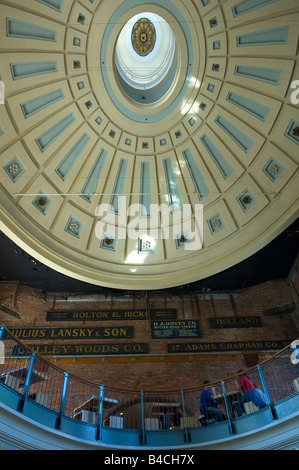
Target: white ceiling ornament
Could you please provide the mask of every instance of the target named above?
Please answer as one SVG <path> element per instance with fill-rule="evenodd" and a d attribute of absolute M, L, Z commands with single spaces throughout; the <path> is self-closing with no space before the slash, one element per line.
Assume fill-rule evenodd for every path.
<path fill-rule="evenodd" d="M 69 276 L 97 285 L 122 289 L 160 289 L 192 282 L 220 272 L 247 258 L 264 246 L 285 229 L 298 215 L 298 178 L 299 108 L 291 99 L 294 90 L 290 85 L 299 77 L 298 56 L 299 9 L 297 0 L 268 0 L 261 3 L 254 0 L 178 0 L 132 1 L 112 2 L 108 0 L 25 0 L 0 0 L 1 36 L 0 71 L 5 93 L 0 109 L 0 229 L 37 260 Z M 155 27 L 154 47 L 144 56 L 137 54 L 132 45 L 131 36 L 133 25 L 144 17 Z"/>

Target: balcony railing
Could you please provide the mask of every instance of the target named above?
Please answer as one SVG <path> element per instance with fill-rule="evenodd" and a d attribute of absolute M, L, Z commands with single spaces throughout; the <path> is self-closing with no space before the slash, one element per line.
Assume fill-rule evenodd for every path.
<path fill-rule="evenodd" d="M 0 338 L 1 350 L 5 352 L 4 357 L 0 361 L 0 401 L 27 416 L 32 417 L 43 424 L 70 434 L 104 443 L 111 438 L 111 431 L 118 431 L 117 439 L 126 444 L 125 438 L 122 440 L 120 431 L 129 432 L 134 436 L 133 445 L 145 445 L 150 442 L 158 442 L 162 447 L 164 437 L 172 435 L 172 442 L 179 444 L 196 440 L 208 440 L 232 435 L 259 425 L 259 418 L 263 425 L 299 410 L 299 355 L 296 341 L 261 364 L 246 371 L 256 388 L 262 391 L 266 406 L 259 410 L 251 400 L 247 400 L 241 410 L 238 404 L 242 397 L 238 383 L 238 375 L 221 381 L 208 384 L 208 389 L 212 392 L 218 408 L 224 416 L 224 421 L 218 421 L 214 414 L 202 414 L 200 410 L 202 387 L 169 391 L 121 390 L 80 379 L 63 371 L 37 354 L 10 333 L 4 326 L 0 327 Z M 246 422 L 246 427 L 242 428 L 242 420 L 248 416 L 257 418 Z M 155 441 L 155 435 L 159 437 L 159 441 Z M 287 401 L 289 407 L 284 406 Z"/>

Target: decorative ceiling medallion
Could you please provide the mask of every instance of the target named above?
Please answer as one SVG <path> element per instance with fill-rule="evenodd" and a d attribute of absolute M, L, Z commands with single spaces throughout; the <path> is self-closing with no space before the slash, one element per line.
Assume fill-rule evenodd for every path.
<path fill-rule="evenodd" d="M 250 204 L 251 200 L 252 200 L 250 196 L 246 195 L 244 197 L 243 195 L 242 202 L 245 204 Z"/>
<path fill-rule="evenodd" d="M 151 21 L 146 18 L 142 18 L 136 22 L 133 27 L 131 35 L 132 45 L 136 53 L 143 57 L 149 54 L 153 49 L 155 45 L 156 39 L 155 27 Z"/>

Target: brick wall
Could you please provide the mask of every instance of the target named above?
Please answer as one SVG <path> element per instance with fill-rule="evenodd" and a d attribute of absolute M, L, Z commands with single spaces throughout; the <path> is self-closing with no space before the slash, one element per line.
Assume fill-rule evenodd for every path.
<path fill-rule="evenodd" d="M 293 302 L 298 303 L 298 279 L 294 278 L 291 286 L 286 280 L 272 281 L 234 293 L 233 297 L 226 294 L 203 294 L 166 297 L 150 294 L 149 299 L 149 308 L 176 308 L 178 320 L 198 320 L 202 337 L 186 339 L 178 338 L 152 339 L 151 334 L 150 322 L 146 320 L 100 321 L 63 321 L 51 322 L 46 320 L 47 312 L 51 310 L 99 310 L 146 309 L 147 303 L 144 295 L 112 297 L 101 295 L 87 300 L 77 297 L 75 301 L 70 297 L 61 298 L 61 295 L 46 296 L 43 292 L 13 283 L 0 282 L 0 323 L 4 323 L 8 328 L 33 327 L 69 327 L 84 328 L 120 326 L 133 326 L 133 339 L 85 339 L 79 340 L 54 338 L 49 340 L 24 340 L 29 344 L 47 344 L 56 345 L 77 344 L 148 343 L 148 354 L 141 356 L 127 355 L 123 357 L 109 355 L 96 358 L 78 356 L 75 363 L 73 358 L 60 357 L 56 365 L 81 378 L 114 387 L 133 389 L 176 389 L 197 386 L 207 379 L 213 381 L 233 375 L 241 368 L 246 368 L 244 354 L 253 351 L 216 352 L 179 354 L 167 354 L 168 343 L 186 344 L 191 343 L 202 344 L 220 342 L 285 341 L 289 342 L 299 337 L 298 326 L 298 305 L 293 313 L 271 316 L 263 316 L 261 311 Z M 256 316 L 261 317 L 263 327 L 213 329 L 210 325 L 209 318 L 232 317 L 237 316 Z M 258 349 L 259 360 L 263 360 L 263 352 Z M 47 359 L 54 361 L 53 357 Z"/>

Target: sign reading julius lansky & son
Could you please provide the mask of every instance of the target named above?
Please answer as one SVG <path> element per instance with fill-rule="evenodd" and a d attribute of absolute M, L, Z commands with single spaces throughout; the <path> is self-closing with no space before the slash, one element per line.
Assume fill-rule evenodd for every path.
<path fill-rule="evenodd" d="M 151 309 L 149 313 L 144 309 L 128 309 L 126 310 L 106 310 L 64 311 L 47 311 L 46 321 L 87 321 L 85 320 L 94 321 L 126 320 L 146 320 L 150 316 L 151 320 L 168 319 L 177 319 L 177 313 L 176 309 Z"/>
<path fill-rule="evenodd" d="M 69 328 L 65 327 L 61 328 L 56 327 L 54 328 L 43 327 L 32 328 L 28 327 L 22 328 L 11 328 L 10 331 L 13 335 L 22 340 L 41 339 L 90 339 L 94 338 L 97 339 L 126 338 L 133 338 L 133 326 L 119 326 L 117 327 L 109 327 Z"/>
<path fill-rule="evenodd" d="M 209 318 L 209 320 L 211 328 L 242 328 L 257 327 L 261 327 L 263 326 L 261 320 L 261 318 L 257 316 L 243 317 L 237 317 L 233 316 L 235 317 L 223 317 Z"/>
<path fill-rule="evenodd" d="M 45 344 L 40 345 L 34 344 L 29 347 L 41 355 L 54 356 L 64 356 L 68 355 L 72 356 L 89 355 L 108 355 L 143 354 L 148 353 L 148 344 L 144 343 L 109 344 L 98 344 L 65 344 L 61 345 Z M 19 345 L 14 348 L 13 354 L 16 356 L 28 355 L 28 350 Z"/>
<path fill-rule="evenodd" d="M 201 336 L 199 326 L 199 322 L 194 320 L 180 320 L 175 321 L 152 321 L 151 324 L 152 338 L 156 339 L 167 338 L 178 338 L 199 337 Z"/>

